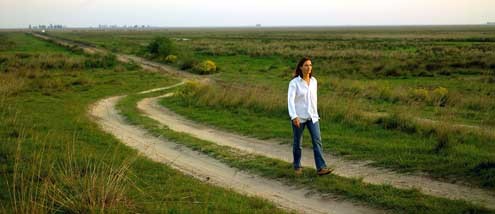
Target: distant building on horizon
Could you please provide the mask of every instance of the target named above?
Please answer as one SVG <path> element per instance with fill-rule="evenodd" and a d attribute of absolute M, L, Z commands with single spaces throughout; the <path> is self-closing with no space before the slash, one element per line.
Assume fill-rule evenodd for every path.
<path fill-rule="evenodd" d="M 67 27 L 65 26 L 64 26 L 60 24 L 56 24 L 42 25 L 36 25 L 38 26 L 30 24 L 29 24 L 28 28 L 31 29 L 62 29 Z"/>
<path fill-rule="evenodd" d="M 148 25 L 136 25 L 138 24 L 130 25 L 115 25 L 99 24 L 97 27 L 97 28 L 102 29 L 139 29 L 139 28 L 143 29 L 148 28 L 152 28 L 152 26 Z"/>

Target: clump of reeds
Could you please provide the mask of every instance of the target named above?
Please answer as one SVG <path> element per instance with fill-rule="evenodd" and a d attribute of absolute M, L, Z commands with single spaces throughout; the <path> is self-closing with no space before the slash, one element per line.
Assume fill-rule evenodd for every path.
<path fill-rule="evenodd" d="M 82 157 L 76 154 L 76 139 L 66 140 L 66 146 L 64 155 L 55 157 L 51 152 L 55 149 L 47 142 L 48 136 L 40 137 L 31 133 L 26 129 L 21 129 L 12 140 L 16 143 L 16 148 L 12 176 L 8 178 L 8 189 L 10 197 L 10 203 L 3 209 L 19 213 L 43 213 L 62 212 L 79 213 L 118 212 L 133 207 L 125 195 L 131 185 L 129 178 L 129 167 L 133 161 L 124 161 L 123 163 L 113 162 L 108 163 L 99 161 L 88 156 Z"/>
<path fill-rule="evenodd" d="M 20 91 L 25 87 L 26 83 L 25 79 L 19 78 L 18 79 L 17 74 L 11 73 L 0 73 L 0 97 L 3 98 L 17 94 Z"/>
<path fill-rule="evenodd" d="M 240 106 L 260 112 L 285 113 L 286 111 L 286 100 L 285 96 L 268 87 L 260 86 L 239 85 L 235 83 L 227 83 L 217 82 L 214 84 L 203 82 L 190 82 L 180 91 L 179 95 L 194 103 L 210 106 L 219 106 L 231 109 Z"/>

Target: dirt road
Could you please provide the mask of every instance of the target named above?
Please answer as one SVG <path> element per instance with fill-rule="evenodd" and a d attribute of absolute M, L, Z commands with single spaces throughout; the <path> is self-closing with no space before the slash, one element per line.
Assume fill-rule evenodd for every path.
<path fill-rule="evenodd" d="M 425 176 L 406 174 L 401 174 L 385 169 L 369 166 L 367 162 L 350 161 L 330 154 L 325 154 L 325 158 L 330 165 L 335 168 L 335 172 L 338 176 L 357 178 L 362 178 L 363 182 L 375 184 L 387 184 L 397 188 L 406 189 L 414 188 L 420 190 L 424 194 L 451 199 L 459 199 L 464 200 L 493 209 L 495 209 L 495 193 L 478 188 L 438 181 Z M 138 109 L 151 118 L 167 126 L 174 131 L 187 133 L 197 138 L 216 143 L 220 145 L 233 147 L 246 152 L 253 153 L 281 160 L 288 162 L 292 162 L 292 148 L 288 145 L 283 145 L 279 142 L 272 141 L 270 142 L 247 137 L 226 132 L 188 120 L 158 104 L 158 100 L 163 97 L 171 96 L 168 94 L 160 97 L 146 98 L 138 102 Z M 302 166 L 314 168 L 314 164 L 313 153 L 311 149 L 305 148 L 303 150 Z"/>
<path fill-rule="evenodd" d="M 113 135 L 127 145 L 137 150 L 142 154 L 149 157 L 155 161 L 164 163 L 186 174 L 193 176 L 202 181 L 237 191 L 244 194 L 261 197 L 269 200 L 281 207 L 303 213 L 381 213 L 381 211 L 362 206 L 341 200 L 329 199 L 330 198 L 337 198 L 326 195 L 323 199 L 323 197 L 308 190 L 285 185 L 280 182 L 259 177 L 230 167 L 222 163 L 215 159 L 189 149 L 180 145 L 153 136 L 138 127 L 127 124 L 123 118 L 119 115 L 115 108 L 116 103 L 123 97 L 121 96 L 107 98 L 100 101 L 93 105 L 90 110 L 90 116 L 96 120 L 103 130 Z"/>

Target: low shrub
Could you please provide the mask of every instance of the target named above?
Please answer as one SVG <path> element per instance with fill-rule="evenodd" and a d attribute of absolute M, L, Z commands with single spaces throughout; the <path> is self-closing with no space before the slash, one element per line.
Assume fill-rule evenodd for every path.
<path fill-rule="evenodd" d="M 176 49 L 174 44 L 173 43 L 169 38 L 165 37 L 156 37 L 150 42 L 146 48 L 148 53 L 154 58 L 159 57 L 165 57 L 172 54 L 176 52 Z"/>
<path fill-rule="evenodd" d="M 176 63 L 177 59 L 177 56 L 175 55 L 169 55 L 165 57 L 164 61 L 167 63 Z"/>
<path fill-rule="evenodd" d="M 183 60 L 180 64 L 180 68 L 183 70 L 187 70 L 191 69 L 196 66 L 197 63 L 198 65 L 198 61 L 196 59 L 192 58 L 187 58 Z"/>
<path fill-rule="evenodd" d="M 217 69 L 216 65 L 213 61 L 209 60 L 205 60 L 200 63 L 196 64 L 193 68 L 193 70 L 195 73 L 204 74 L 210 74 L 215 73 Z"/>

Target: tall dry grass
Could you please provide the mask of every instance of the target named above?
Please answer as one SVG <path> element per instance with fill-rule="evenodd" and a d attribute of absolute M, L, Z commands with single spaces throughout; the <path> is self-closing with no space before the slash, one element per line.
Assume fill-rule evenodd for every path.
<path fill-rule="evenodd" d="M 130 209 L 134 206 L 126 196 L 127 191 L 134 186 L 129 178 L 130 174 L 129 168 L 134 161 L 132 157 L 124 161 L 111 160 L 103 162 L 101 158 L 91 157 L 91 154 L 80 154 L 77 148 L 77 137 L 66 139 L 54 135 L 55 131 L 48 131 L 42 134 L 36 129 L 36 125 L 19 119 L 24 114 L 16 109 L 15 96 L 22 91 L 30 88 L 34 90 L 50 90 L 74 83 L 65 81 L 52 76 L 46 71 L 36 70 L 30 71 L 23 69 L 16 72 L 0 72 L 0 121 L 4 129 L 0 139 L 2 143 L 3 154 L 9 164 L 2 175 L 2 179 L 8 188 L 3 190 L 8 192 L 9 202 L 0 206 L 1 212 L 8 213 L 49 213 L 58 212 L 81 213 L 118 212 Z M 66 144 L 65 148 L 59 147 Z M 76 77 L 75 81 L 81 80 Z"/>
<path fill-rule="evenodd" d="M 0 73 L 0 99 L 5 100 L 7 97 L 15 95 L 23 89 L 25 88 L 26 82 L 27 81 L 22 78 L 18 78 L 18 75 L 14 73 Z"/>
<path fill-rule="evenodd" d="M 363 98 L 373 100 L 380 100 L 395 103 L 399 103 L 407 105 L 418 105 L 442 107 L 450 107 L 462 109 L 484 111 L 490 111 L 495 110 L 495 100 L 489 91 L 479 93 L 475 96 L 471 96 L 456 90 L 450 90 L 447 88 L 441 86 L 428 88 L 424 87 L 396 86 L 392 86 L 385 83 L 375 82 L 367 82 L 360 80 L 347 79 L 334 77 L 330 80 L 328 85 L 323 86 L 342 96 Z"/>
<path fill-rule="evenodd" d="M 126 193 L 133 185 L 129 178 L 130 176 L 129 168 L 134 160 L 131 158 L 121 163 L 117 161 L 107 163 L 86 155 L 77 154 L 76 140 L 64 140 L 67 146 L 62 156 L 57 156 L 50 154 L 57 150 L 51 146 L 50 133 L 45 136 L 34 135 L 27 129 L 23 128 L 14 140 L 16 144 L 15 158 L 11 176 L 6 178 L 11 202 L 3 208 L 6 212 L 11 211 L 18 213 L 48 213 L 59 212 L 82 213 L 118 212 L 133 208 L 132 202 L 126 197 Z"/>
<path fill-rule="evenodd" d="M 453 113 L 443 113 L 449 117 L 444 116 L 440 121 L 425 119 L 416 116 L 413 112 L 418 112 L 411 110 L 412 106 L 398 106 L 386 113 L 370 112 L 366 110 L 367 106 L 358 100 L 359 95 L 355 92 L 353 92 L 347 96 L 342 96 L 338 93 L 330 93 L 319 97 L 318 104 L 318 109 L 320 117 L 349 125 L 366 126 L 378 125 L 386 129 L 398 130 L 412 134 L 419 134 L 426 137 L 436 136 L 439 137 L 445 133 L 461 141 L 466 136 L 477 136 L 481 142 L 489 141 L 495 139 L 495 135 L 486 129 L 473 126 L 456 125 L 449 122 L 453 120 Z M 282 117 L 287 117 L 287 104 L 285 91 L 280 91 L 264 86 L 239 85 L 235 83 L 205 82 L 193 82 L 186 83 L 186 85 L 179 93 L 185 102 L 190 102 L 190 104 L 197 104 L 237 110 L 240 108 L 247 109 L 257 112 L 261 112 Z M 433 102 L 437 104 L 446 102 L 446 93 L 441 89 L 432 93 L 439 93 L 428 98 L 428 102 Z M 356 91 L 360 91 L 362 86 L 357 86 L 349 83 L 349 89 Z M 369 93 L 388 93 L 379 91 Z"/>

